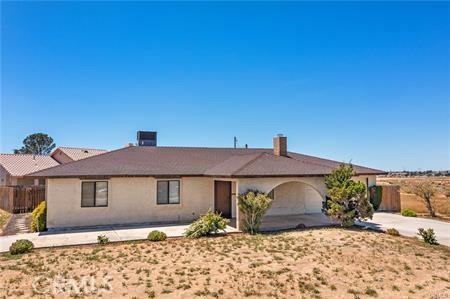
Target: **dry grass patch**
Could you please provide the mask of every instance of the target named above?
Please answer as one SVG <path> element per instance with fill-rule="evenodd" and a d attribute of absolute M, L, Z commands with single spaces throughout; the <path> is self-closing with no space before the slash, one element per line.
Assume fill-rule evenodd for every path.
<path fill-rule="evenodd" d="M 15 258 L 6 255 L 0 256 L 0 268 L 2 275 L 0 282 L 0 298 L 40 296 L 33 291 L 32 282 L 43 290 L 53 291 L 48 284 L 57 279 L 65 283 L 62 291 L 54 297 L 95 297 L 100 295 L 105 298 L 116 297 L 134 298 L 175 297 L 179 298 L 204 297 L 213 298 L 256 297 L 295 298 L 367 298 L 371 297 L 392 298 L 450 296 L 450 249 L 443 246 L 428 246 L 417 240 L 368 231 L 330 228 L 288 232 L 270 235 L 233 235 L 221 237 L 194 239 L 175 239 L 162 242 L 139 242 L 36 250 L 31 253 Z"/>

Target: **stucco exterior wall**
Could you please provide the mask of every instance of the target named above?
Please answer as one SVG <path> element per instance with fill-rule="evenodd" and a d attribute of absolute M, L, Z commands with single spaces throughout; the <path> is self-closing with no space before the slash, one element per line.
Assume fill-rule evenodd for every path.
<path fill-rule="evenodd" d="M 112 178 L 108 180 L 108 207 L 81 207 L 81 179 L 47 179 L 47 227 L 52 228 L 86 226 L 134 223 L 190 221 L 212 209 L 214 204 L 214 184 L 212 178 L 185 177 L 180 179 L 180 204 L 156 205 L 156 178 Z"/>
<path fill-rule="evenodd" d="M 294 214 L 317 213 L 321 212 L 323 199 L 321 195 L 308 184 L 297 182 L 288 182 L 290 183 L 285 183 L 278 186 L 274 189 L 274 199 L 272 202 L 271 208 L 267 211 L 267 216 L 278 215 L 290 215 Z"/>

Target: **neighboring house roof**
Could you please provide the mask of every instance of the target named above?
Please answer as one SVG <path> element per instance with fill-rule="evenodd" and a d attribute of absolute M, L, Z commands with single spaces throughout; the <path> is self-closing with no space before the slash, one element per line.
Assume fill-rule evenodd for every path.
<path fill-rule="evenodd" d="M 82 160 L 69 163 L 34 173 L 33 177 L 103 177 L 126 176 L 214 176 L 235 177 L 308 176 L 320 176 L 328 174 L 342 163 L 291 152 L 286 156 L 275 156 L 272 149 L 255 149 L 172 147 L 146 146 L 133 146 L 109 152 Z M 354 165 L 354 169 L 357 174 L 384 174 L 384 171 Z"/>
<path fill-rule="evenodd" d="M 80 148 L 70 147 L 58 147 L 52 154 L 52 156 L 55 152 L 60 151 L 67 155 L 68 157 L 74 161 L 80 160 L 107 152 L 107 150 L 97 149 Z"/>
<path fill-rule="evenodd" d="M 59 165 L 60 164 L 50 156 L 39 155 L 25 154 L 0 154 L 0 164 L 11 176 L 20 177 L 24 176 L 31 173 L 52 167 Z"/>

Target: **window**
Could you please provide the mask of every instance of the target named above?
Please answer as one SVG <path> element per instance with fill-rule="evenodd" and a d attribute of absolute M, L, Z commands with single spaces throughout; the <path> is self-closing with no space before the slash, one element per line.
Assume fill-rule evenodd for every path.
<path fill-rule="evenodd" d="M 158 181 L 157 182 L 157 204 L 179 204 L 180 202 L 180 181 L 178 180 L 160 180 Z"/>
<path fill-rule="evenodd" d="M 106 207 L 108 204 L 108 181 L 90 181 L 88 182 L 82 182 L 82 190 L 81 207 Z"/>

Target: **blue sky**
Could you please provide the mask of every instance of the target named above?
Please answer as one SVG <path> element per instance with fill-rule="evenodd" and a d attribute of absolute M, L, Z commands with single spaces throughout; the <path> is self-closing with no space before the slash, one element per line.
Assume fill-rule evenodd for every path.
<path fill-rule="evenodd" d="M 450 163 L 450 13 L 450 3 L 411 3 L 369 2 L 327 3 L 217 2 L 175 3 L 129 2 L 70 2 L 48 3 L 1 2 L 1 153 L 20 147 L 24 137 L 33 132 L 47 132 L 60 145 L 113 149 L 135 140 L 136 130 L 157 130 L 159 145 L 228 147 L 233 145 L 233 136 L 237 136 L 241 145 L 247 144 L 251 147 L 271 147 L 275 133 L 287 134 L 289 150 L 388 170 L 411 169 L 450 169 Z"/>

